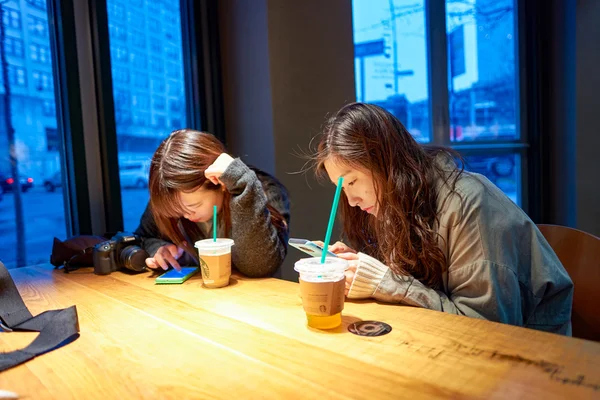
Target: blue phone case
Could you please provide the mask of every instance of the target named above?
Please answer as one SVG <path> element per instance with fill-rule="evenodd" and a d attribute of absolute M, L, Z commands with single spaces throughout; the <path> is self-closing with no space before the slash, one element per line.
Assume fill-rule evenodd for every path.
<path fill-rule="evenodd" d="M 312 242 L 308 240 L 304 239 L 289 238 L 288 244 L 314 257 L 322 257 L 323 248 Z M 328 250 L 327 255 L 329 257 L 338 257 L 333 253 Z"/>
<path fill-rule="evenodd" d="M 182 267 L 180 272 L 174 269 L 168 271 L 156 278 L 155 283 L 158 284 L 180 284 L 184 282 L 192 276 L 198 271 L 198 267 Z"/>

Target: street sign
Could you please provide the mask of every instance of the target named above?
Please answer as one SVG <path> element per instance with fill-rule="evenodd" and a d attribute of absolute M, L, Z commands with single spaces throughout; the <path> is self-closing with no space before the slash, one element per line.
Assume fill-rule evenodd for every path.
<path fill-rule="evenodd" d="M 383 38 L 378 40 L 359 43 L 355 44 L 355 58 L 360 58 L 369 56 L 384 55 L 384 42 Z"/>
<path fill-rule="evenodd" d="M 463 24 L 459 26 L 448 35 L 448 49 L 450 64 L 451 78 L 464 74 L 466 72 L 465 57 L 464 28 Z"/>

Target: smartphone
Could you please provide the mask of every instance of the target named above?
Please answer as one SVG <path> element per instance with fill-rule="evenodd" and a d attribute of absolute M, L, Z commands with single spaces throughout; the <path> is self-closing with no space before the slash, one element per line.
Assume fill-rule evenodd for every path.
<path fill-rule="evenodd" d="M 315 243 L 305 239 L 290 238 L 288 242 L 290 245 L 314 257 L 321 257 L 324 250 L 323 248 Z M 338 257 L 333 253 L 327 250 L 327 256 L 332 257 Z"/>
<path fill-rule="evenodd" d="M 187 280 L 192 276 L 198 271 L 198 267 L 182 267 L 180 272 L 174 269 L 168 271 L 156 278 L 155 283 L 158 284 L 181 284 Z"/>

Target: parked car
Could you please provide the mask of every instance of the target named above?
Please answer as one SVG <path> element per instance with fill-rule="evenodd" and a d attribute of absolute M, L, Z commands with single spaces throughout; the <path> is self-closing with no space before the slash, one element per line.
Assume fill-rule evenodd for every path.
<path fill-rule="evenodd" d="M 59 172 L 54 173 L 51 177 L 45 180 L 44 181 L 43 185 L 47 192 L 53 192 L 58 188 L 62 187 L 62 178 L 61 171 L 57 171 Z"/>
<path fill-rule="evenodd" d="M 14 185 L 15 181 L 13 177 L 8 176 L 0 175 L 0 186 L 4 193 L 12 192 Z M 33 187 L 33 182 L 34 182 L 33 178 L 29 177 L 23 177 L 23 175 L 20 179 L 21 189 L 22 192 L 26 192 Z"/>
<path fill-rule="evenodd" d="M 121 164 L 119 167 L 120 182 L 122 188 L 145 188 L 148 186 L 149 172 L 149 167 L 150 163 L 147 161 L 145 162 L 142 161 L 138 162 L 132 162 L 125 164 Z"/>
<path fill-rule="evenodd" d="M 497 156 L 469 156 L 465 157 L 465 168 L 466 170 L 484 175 L 491 181 L 496 184 L 500 178 L 508 178 L 513 175 L 515 166 L 514 155 L 499 155 Z"/>

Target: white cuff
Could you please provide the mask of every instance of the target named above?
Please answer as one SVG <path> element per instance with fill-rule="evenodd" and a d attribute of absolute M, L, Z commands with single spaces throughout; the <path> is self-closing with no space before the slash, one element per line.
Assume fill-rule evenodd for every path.
<path fill-rule="evenodd" d="M 347 297 L 350 299 L 362 299 L 372 297 L 389 268 L 378 260 L 363 253 L 359 253 L 359 263 Z"/>

